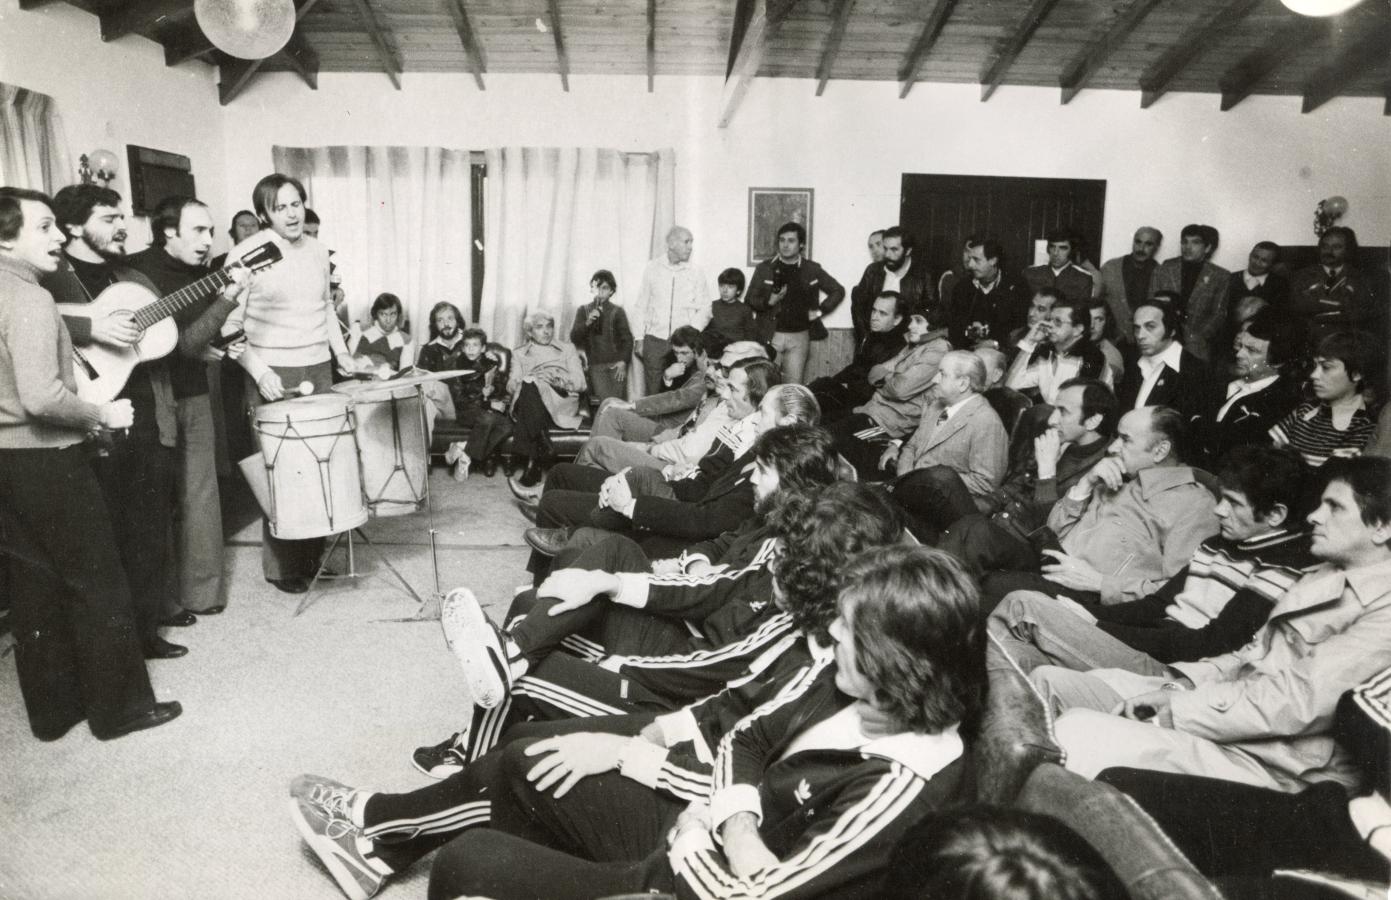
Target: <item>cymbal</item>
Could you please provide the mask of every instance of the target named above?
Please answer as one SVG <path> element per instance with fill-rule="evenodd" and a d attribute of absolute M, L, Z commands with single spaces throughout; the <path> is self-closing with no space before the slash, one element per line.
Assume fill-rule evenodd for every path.
<path fill-rule="evenodd" d="M 333 385 L 332 389 L 340 393 L 351 394 L 391 387 L 411 387 L 431 382 L 442 381 L 461 376 L 474 374 L 475 370 L 450 370 L 438 372 L 421 371 L 417 374 L 387 379 L 359 379 L 343 382 Z"/>

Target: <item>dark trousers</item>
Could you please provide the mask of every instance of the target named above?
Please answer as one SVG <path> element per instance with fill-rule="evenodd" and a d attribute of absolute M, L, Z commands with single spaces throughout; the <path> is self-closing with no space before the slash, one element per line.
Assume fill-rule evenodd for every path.
<path fill-rule="evenodd" d="M 974 499 L 958 473 L 949 467 L 940 465 L 912 471 L 898 478 L 894 484 L 893 499 L 907 514 L 909 528 L 918 539 L 928 544 L 937 544 L 943 531 L 959 520 L 977 512 Z"/>
<path fill-rule="evenodd" d="M 835 450 L 854 467 L 861 481 L 884 481 L 894 474 L 880 469 L 879 461 L 888 445 L 890 438 L 872 418 L 862 413 L 854 413 L 828 426 L 834 440 Z M 860 432 L 873 431 L 870 437 L 859 437 Z"/>
<path fill-rule="evenodd" d="M 157 636 L 160 620 L 176 611 L 180 605 L 169 598 L 168 586 L 173 579 L 172 532 L 175 486 L 175 451 L 159 443 L 157 430 L 151 429 L 132 429 L 126 438 L 116 440 L 107 455 L 95 458 L 93 465 L 110 517 L 117 548 L 127 579 L 138 632 L 145 642 Z"/>
<path fill-rule="evenodd" d="M 556 426 L 540 395 L 537 385 L 528 382 L 522 384 L 512 410 L 514 423 L 513 448 L 517 454 L 533 460 L 544 461 L 553 455 L 548 431 Z"/>
<path fill-rule="evenodd" d="M 1045 579 L 1039 571 L 1041 561 L 1033 545 L 1007 530 L 983 514 L 973 513 L 955 522 L 941 538 L 939 548 L 955 555 L 980 576 L 983 612 L 987 615 L 1011 592 L 1017 590 L 1032 590 L 1055 596 L 1060 594 L 1085 605 L 1100 604 L 1100 594 L 1066 588 Z"/>
<path fill-rule="evenodd" d="M 667 354 L 670 350 L 670 343 L 667 339 L 649 334 L 643 337 L 641 359 L 644 380 L 645 396 L 651 396 L 663 392 L 662 378 Z"/>
<path fill-rule="evenodd" d="M 487 407 L 473 406 L 456 409 L 456 422 L 470 428 L 470 435 L 465 445 L 465 452 L 473 462 L 482 462 L 499 450 L 513 432 L 513 422 L 505 415 Z"/>
<path fill-rule="evenodd" d="M 9 592 L 17 674 L 33 733 L 42 739 L 54 739 L 86 717 L 94 734 L 102 734 L 150 710 L 155 702 L 132 612 L 130 594 L 101 490 L 81 446 L 62 449 L 0 450 L 0 545 L 13 555 L 9 567 Z"/>
<path fill-rule="evenodd" d="M 1348 814 L 1348 796 L 1340 784 L 1322 783 L 1293 794 L 1215 779 L 1117 767 L 1103 772 L 1097 777 L 1131 796 L 1160 826 L 1202 873 L 1211 877 L 1240 876 L 1268 879 L 1275 869 L 1305 868 L 1358 878 L 1386 880 L 1391 872 L 1386 861 L 1362 841 Z"/>
<path fill-rule="evenodd" d="M 665 856 L 665 836 L 686 805 L 613 772 L 584 778 L 561 799 L 535 789 L 525 775 L 538 761 L 525 753 L 532 741 L 515 741 L 501 752 L 499 789 L 492 798 L 492 828 L 470 830 L 441 851 L 432 865 L 429 893 L 430 900 L 449 900 L 461 896 L 485 896 L 501 900 L 534 900 L 541 897 L 557 900 L 583 900 L 626 893 L 673 889 L 675 880 Z"/>
<path fill-rule="evenodd" d="M 814 380 L 809 386 L 819 403 L 823 423 L 829 423 L 851 414 L 854 408 L 865 403 L 872 397 L 874 389 L 866 380 L 852 383 L 842 383 L 828 376 Z"/>
<path fill-rule="evenodd" d="M 609 509 L 599 509 L 598 497 L 602 484 L 613 474 L 596 466 L 562 463 L 553 466 L 548 473 L 538 509 L 537 526 L 543 528 L 575 528 L 587 526 L 614 533 L 628 533 L 632 531 L 631 520 Z M 633 469 L 628 472 L 626 479 L 634 496 L 660 496 L 670 499 L 676 496 L 657 469 Z M 552 569 L 559 567 L 549 558 L 533 551 L 528 562 L 527 571 L 533 573 L 535 585 L 539 586 Z"/>

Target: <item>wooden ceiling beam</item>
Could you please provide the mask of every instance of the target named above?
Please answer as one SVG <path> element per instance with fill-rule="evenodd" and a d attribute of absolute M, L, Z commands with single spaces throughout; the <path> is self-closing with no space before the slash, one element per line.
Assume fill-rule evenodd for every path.
<path fill-rule="evenodd" d="M 383 70 L 397 90 L 401 90 L 401 80 L 402 66 L 387 41 L 386 31 L 377 20 L 368 0 L 351 0 L 357 11 L 359 18 L 372 41 Z"/>
<path fill-rule="evenodd" d="M 463 0 L 445 0 L 445 4 L 450 14 L 467 58 L 470 70 L 480 91 L 485 90 L 483 75 L 487 66 Z"/>
<path fill-rule="evenodd" d="M 1262 4 L 1265 0 L 1229 0 L 1221 4 L 1214 4 L 1181 34 L 1172 46 L 1140 76 L 1141 108 L 1147 108 L 1165 94 L 1174 78 L 1200 53 L 1225 38 L 1228 31 L 1243 20 L 1249 13 Z"/>
<path fill-rule="evenodd" d="M 146 0 L 142 2 L 133 0 L 122 5 L 113 11 L 101 14 L 99 18 L 101 40 L 105 42 L 113 41 L 130 34 L 142 33 L 151 29 L 165 19 L 185 19 L 193 14 L 193 4 L 185 0 Z"/>
<path fill-rule="evenodd" d="M 832 23 L 818 66 L 817 75 L 818 82 L 815 95 L 821 96 L 831 76 L 831 71 L 847 28 L 849 19 L 855 4 L 855 0 L 833 0 L 831 13 Z"/>
<path fill-rule="evenodd" d="M 173 67 L 192 59 L 206 56 L 215 49 L 199 29 L 195 36 L 191 35 L 184 39 L 177 40 L 164 44 L 164 51 L 165 63 L 167 67 Z"/>
<path fill-rule="evenodd" d="M 34 10 L 55 1 L 53 0 L 19 0 L 19 8 L 23 11 Z"/>
<path fill-rule="evenodd" d="M 548 0 L 548 12 L 557 58 L 557 67 L 564 92 L 569 92 L 568 80 L 570 72 L 568 53 L 564 40 L 558 0 Z"/>
<path fill-rule="evenodd" d="M 1135 29 L 1158 4 L 1161 0 L 1134 0 L 1118 14 L 1104 34 L 1097 40 L 1084 47 L 1064 68 L 1059 81 L 1061 92 L 1061 103 L 1065 105 L 1079 93 L 1116 50 L 1122 45 Z"/>
<path fill-rule="evenodd" d="M 654 85 L 656 65 L 656 0 L 647 0 L 647 36 L 646 55 L 647 89 L 650 94 L 654 91 Z"/>
<path fill-rule="evenodd" d="M 302 32 L 296 29 L 289 41 L 279 54 L 312 90 L 318 90 L 318 78 L 320 63 L 318 54 L 306 41 Z"/>
<path fill-rule="evenodd" d="M 1002 82 L 1010 67 L 1046 17 L 1056 5 L 1059 0 L 1034 0 L 1024 17 L 1019 21 L 1011 34 L 997 46 L 981 75 L 981 102 L 987 101 Z"/>
<path fill-rule="evenodd" d="M 1375 67 L 1384 65 L 1391 54 L 1391 30 L 1382 25 L 1368 31 L 1336 55 L 1333 60 L 1313 73 L 1305 84 L 1303 91 L 1302 114 L 1312 112 L 1344 91 L 1349 84 Z"/>
<path fill-rule="evenodd" d="M 1222 111 L 1230 110 L 1251 94 L 1256 84 L 1263 78 L 1292 56 L 1294 52 L 1326 35 L 1329 29 L 1329 20 L 1296 15 L 1292 20 L 1273 32 L 1263 45 L 1243 56 L 1219 78 Z"/>
<path fill-rule="evenodd" d="M 731 42 L 730 62 L 722 95 L 718 126 L 723 128 L 728 126 L 757 74 L 769 40 L 800 0 L 739 0 L 736 10 L 736 19 Z"/>
<path fill-rule="evenodd" d="M 898 78 L 900 85 L 900 100 L 908 95 L 916 81 L 921 62 L 926 58 L 939 36 L 954 8 L 958 0 L 937 0 L 899 69 Z"/>
<path fill-rule="evenodd" d="M 220 67 L 219 100 L 221 105 L 226 106 L 242 93 L 267 60 L 247 60 L 229 57 Z"/>

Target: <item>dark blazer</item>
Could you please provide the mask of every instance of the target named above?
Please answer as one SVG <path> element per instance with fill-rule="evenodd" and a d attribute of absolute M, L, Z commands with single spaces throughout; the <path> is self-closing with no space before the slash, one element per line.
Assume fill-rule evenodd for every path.
<path fill-rule="evenodd" d="M 1258 392 L 1243 397 L 1235 402 L 1220 422 L 1216 417 L 1226 401 L 1225 391 L 1212 393 L 1206 411 L 1192 422 L 1193 440 L 1197 455 L 1193 460 L 1214 472 L 1213 466 L 1231 449 L 1242 444 L 1265 445 L 1272 443 L 1268 430 L 1298 405 L 1300 397 L 1298 384 L 1291 377 L 1281 376 L 1272 384 Z"/>
<path fill-rule="evenodd" d="M 1204 361 L 1211 359 L 1213 348 L 1227 319 L 1228 311 L 1230 276 L 1229 271 L 1208 261 L 1203 264 L 1184 309 L 1183 339 L 1186 350 Z M 1151 280 L 1150 295 L 1162 290 L 1181 292 L 1182 282 L 1181 258 L 1175 257 L 1164 262 L 1156 268 Z"/>
<path fill-rule="evenodd" d="M 1365 329 L 1385 339 L 1387 335 L 1386 311 L 1384 301 L 1378 304 L 1378 288 L 1371 274 L 1349 265 L 1344 268 L 1339 279 L 1331 287 L 1326 284 L 1326 273 L 1322 266 L 1316 265 L 1295 272 L 1291 277 L 1289 312 L 1298 324 L 1311 330 L 1308 338 L 1312 344 L 1334 332 L 1351 329 Z"/>
<path fill-rule="evenodd" d="M 886 271 L 883 261 L 867 266 L 858 285 L 852 289 L 852 323 L 856 344 L 862 341 L 868 332 L 870 311 L 874 301 L 883 289 Z M 937 296 L 924 262 L 914 260 L 908 272 L 900 281 L 898 291 L 906 300 L 910 314 L 920 312 L 928 315 L 930 321 L 936 321 L 927 311 L 937 308 Z"/>
<path fill-rule="evenodd" d="M 1067 300 L 1086 303 L 1091 297 L 1093 286 L 1093 279 L 1089 273 L 1071 264 L 1066 267 L 1056 276 L 1049 265 L 1045 264 L 1027 267 L 1023 271 L 1023 277 L 1032 294 L 1043 288 L 1052 288 L 1059 291 Z"/>
<path fill-rule="evenodd" d="M 803 256 L 796 268 L 781 264 L 777 256 L 763 261 L 756 266 L 751 279 L 745 301 L 754 311 L 759 339 L 770 342 L 776 332 L 796 333 L 811 330 L 810 311 L 818 308 L 823 316 L 830 314 L 844 298 L 845 289 L 815 261 Z M 769 303 L 779 277 L 787 277 L 787 294 L 776 306 Z M 822 292 L 826 295 L 824 300 L 820 300 Z"/>
<path fill-rule="evenodd" d="M 1267 300 L 1275 309 L 1284 309 L 1288 301 L 1290 293 L 1290 282 L 1285 276 L 1273 271 L 1268 274 L 1264 283 L 1253 290 L 1248 289 L 1243 279 L 1244 270 L 1231 273 L 1227 295 L 1229 307 L 1246 296 L 1257 296 Z"/>
<path fill-rule="evenodd" d="M 1178 372 L 1167 366 L 1147 399 L 1147 406 L 1168 406 L 1178 411 L 1188 420 L 1201 415 L 1211 406 L 1211 399 L 1222 387 L 1214 384 L 1206 364 L 1185 349 L 1181 355 Z M 1127 354 L 1125 371 L 1117 392 L 1121 412 L 1134 409 L 1143 380 L 1143 375 L 1138 365 L 1138 352 L 1131 351 Z"/>

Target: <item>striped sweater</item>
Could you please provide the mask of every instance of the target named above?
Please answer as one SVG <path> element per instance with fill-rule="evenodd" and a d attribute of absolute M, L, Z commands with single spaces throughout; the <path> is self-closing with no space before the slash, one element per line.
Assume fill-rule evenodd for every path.
<path fill-rule="evenodd" d="M 1363 408 L 1355 411 L 1346 430 L 1340 431 L 1334 427 L 1331 407 L 1324 402 L 1308 402 L 1300 405 L 1271 428 L 1270 433 L 1277 446 L 1288 446 L 1298 452 L 1309 467 L 1320 467 L 1339 451 L 1361 451 L 1371 440 L 1376 430 L 1376 420 Z"/>

